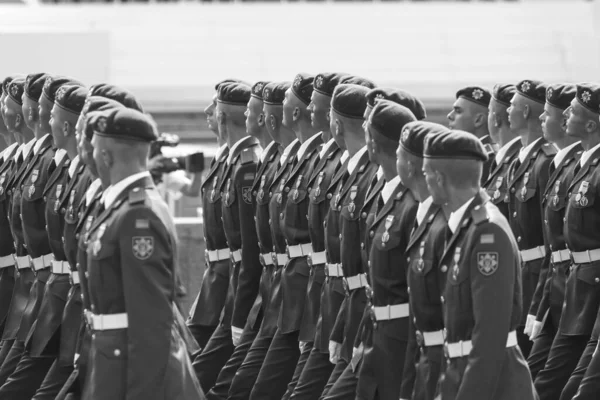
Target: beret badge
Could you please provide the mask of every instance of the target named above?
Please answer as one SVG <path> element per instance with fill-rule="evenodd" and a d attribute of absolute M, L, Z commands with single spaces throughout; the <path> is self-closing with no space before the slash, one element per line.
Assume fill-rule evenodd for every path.
<path fill-rule="evenodd" d="M 106 117 L 102 117 L 98 118 L 96 125 L 97 130 L 102 133 L 103 133 L 106 131 L 107 125 L 107 121 Z"/>
<path fill-rule="evenodd" d="M 11 86 L 11 93 L 13 97 L 17 97 L 19 92 L 19 90 L 17 86 L 16 85 L 12 85 L 14 86 Z"/>
<path fill-rule="evenodd" d="M 583 101 L 583 102 L 587 104 L 591 99 L 591 93 L 588 91 L 584 91 L 581 96 Z"/>
<path fill-rule="evenodd" d="M 53 79 L 49 77 L 49 78 L 46 79 L 44 85 L 43 90 L 47 91 L 48 90 L 49 90 L 51 84 L 53 80 Z"/>
<path fill-rule="evenodd" d="M 323 84 L 323 76 L 319 75 L 317 78 L 315 83 L 317 88 L 321 88 Z"/>
<path fill-rule="evenodd" d="M 409 128 L 405 128 L 402 132 L 401 136 L 401 140 L 402 142 L 406 142 L 408 138 L 409 134 Z"/>
<path fill-rule="evenodd" d="M 262 91 L 264 87 L 265 86 L 261 83 L 257 83 L 255 87 L 255 91 L 258 93 L 262 92 Z"/>
<path fill-rule="evenodd" d="M 483 98 L 484 94 L 482 90 L 480 89 L 476 89 L 472 91 L 472 96 L 475 100 L 479 100 Z"/>
<path fill-rule="evenodd" d="M 270 89 L 265 89 L 263 95 L 264 99 L 267 100 L 269 99 L 271 91 Z"/>
<path fill-rule="evenodd" d="M 58 101 L 62 101 L 64 97 L 66 92 L 66 89 L 63 85 L 58 91 L 56 95 L 56 100 Z"/>
<path fill-rule="evenodd" d="M 380 93 L 376 95 L 376 99 L 381 100 L 385 99 L 385 96 L 382 94 Z"/>
<path fill-rule="evenodd" d="M 530 82 L 526 81 L 522 83 L 521 88 L 522 92 L 526 93 L 530 90 L 531 86 Z"/>
<path fill-rule="evenodd" d="M 294 87 L 297 88 L 301 85 L 302 81 L 302 77 L 299 75 L 297 75 L 294 81 Z"/>

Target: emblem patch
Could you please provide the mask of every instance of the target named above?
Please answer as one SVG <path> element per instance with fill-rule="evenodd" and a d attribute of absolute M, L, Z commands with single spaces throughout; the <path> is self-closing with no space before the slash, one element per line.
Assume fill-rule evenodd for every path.
<path fill-rule="evenodd" d="M 478 264 L 478 268 L 480 273 L 485 276 L 491 276 L 496 272 L 498 268 L 499 256 L 499 252 L 479 252 L 477 255 Z"/>
<path fill-rule="evenodd" d="M 132 237 L 132 248 L 134 256 L 140 260 L 145 260 L 149 258 L 153 254 L 154 248 L 154 237 L 144 236 L 146 237 Z"/>
<path fill-rule="evenodd" d="M 252 204 L 252 198 L 251 191 L 251 187 L 242 187 L 242 197 L 244 202 L 248 204 Z"/>

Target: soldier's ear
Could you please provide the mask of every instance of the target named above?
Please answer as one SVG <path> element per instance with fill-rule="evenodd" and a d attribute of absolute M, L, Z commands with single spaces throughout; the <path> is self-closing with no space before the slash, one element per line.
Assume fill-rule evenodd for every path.
<path fill-rule="evenodd" d="M 258 118 L 258 120 L 257 122 L 259 127 L 263 127 L 265 124 L 265 115 L 262 113 L 261 113 Z"/>
<path fill-rule="evenodd" d="M 271 114 L 269 117 L 269 122 L 272 130 L 275 131 L 277 128 L 277 120 L 275 116 Z"/>
<path fill-rule="evenodd" d="M 593 133 L 597 130 L 598 126 L 598 124 L 596 121 L 592 120 L 588 120 L 585 126 L 587 132 L 589 133 Z"/>
<path fill-rule="evenodd" d="M 295 107 L 293 113 L 292 117 L 294 122 L 298 121 L 300 117 L 301 113 L 300 109 L 299 107 Z"/>
<path fill-rule="evenodd" d="M 502 126 L 502 118 L 496 114 L 494 114 L 493 117 L 494 125 L 495 127 L 499 127 Z"/>
<path fill-rule="evenodd" d="M 15 120 L 15 128 L 18 128 L 21 124 L 21 115 L 19 114 L 17 114 Z"/>
<path fill-rule="evenodd" d="M 478 113 L 475 118 L 474 125 L 478 128 L 484 125 L 487 121 L 487 116 L 483 113 Z"/>
<path fill-rule="evenodd" d="M 343 135 L 344 131 L 344 128 L 343 121 L 336 119 L 335 122 L 335 127 L 336 127 L 335 131 L 335 135 L 338 136 Z"/>
<path fill-rule="evenodd" d="M 525 104 L 523 108 L 523 113 L 524 119 L 528 119 L 531 114 L 531 109 L 529 105 L 530 104 Z"/>
<path fill-rule="evenodd" d="M 114 160 L 112 154 L 106 149 L 102 149 L 101 152 L 101 156 L 103 164 L 108 168 L 112 167 Z"/>
<path fill-rule="evenodd" d="M 65 121 L 63 125 L 63 135 L 66 137 L 68 137 L 70 133 L 71 128 L 71 124 L 67 121 Z"/>

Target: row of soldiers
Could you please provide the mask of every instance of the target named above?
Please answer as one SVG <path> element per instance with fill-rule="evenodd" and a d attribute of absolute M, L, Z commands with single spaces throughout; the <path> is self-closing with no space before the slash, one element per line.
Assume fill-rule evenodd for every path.
<path fill-rule="evenodd" d="M 370 80 L 342 73 L 324 73 L 313 76 L 301 73 L 291 82 L 257 82 L 252 85 L 232 78 L 216 84 L 213 101 L 206 109 L 208 123 L 221 144 L 203 185 L 206 272 L 188 324 L 202 350 L 194 355 L 193 368 L 208 399 L 476 399 L 593 399 L 600 388 L 600 352 L 596 351 L 600 329 L 600 253 L 597 194 L 600 153 L 600 85 L 547 84 L 534 80 L 496 85 L 491 92 L 477 85 L 460 89 L 448 118 L 449 128 L 427 121 L 423 102 L 403 90 L 376 87 Z"/>

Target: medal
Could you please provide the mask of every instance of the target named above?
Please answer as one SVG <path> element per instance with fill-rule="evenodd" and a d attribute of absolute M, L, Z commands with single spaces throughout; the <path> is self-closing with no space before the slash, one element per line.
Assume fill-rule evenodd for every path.
<path fill-rule="evenodd" d="M 303 176 L 301 175 L 300 174 L 297 180 L 296 185 L 293 196 L 294 201 L 295 200 L 297 200 L 299 196 L 299 188 L 301 184 Z"/>
<path fill-rule="evenodd" d="M 285 184 L 285 180 L 286 179 L 282 178 L 279 189 L 280 193 L 279 193 L 277 198 L 277 202 L 280 206 L 282 203 L 282 194 Z"/>
<path fill-rule="evenodd" d="M 321 192 L 321 188 L 320 187 L 324 178 L 324 171 L 323 171 L 319 173 L 317 180 L 317 186 L 314 193 L 314 196 L 317 197 L 319 196 Z"/>
<path fill-rule="evenodd" d="M 420 245 L 420 251 L 419 249 L 420 254 L 420 258 L 417 263 L 417 270 L 420 272 L 422 272 L 424 268 L 424 263 L 423 258 L 425 247 L 425 243 L 423 240 Z"/>
<path fill-rule="evenodd" d="M 264 174 L 261 178 L 261 182 L 259 190 L 257 197 L 259 201 L 263 201 L 262 200 L 264 197 L 264 186 L 266 182 L 266 177 Z"/>
<path fill-rule="evenodd" d="M 56 199 L 54 208 L 54 212 L 56 212 L 57 214 L 59 207 L 60 203 L 59 199 L 62 192 L 62 184 L 58 184 L 56 188 Z"/>
<path fill-rule="evenodd" d="M 586 207 L 588 204 L 588 200 L 586 196 L 585 196 L 588 190 L 589 186 L 589 182 L 587 181 L 583 181 L 580 186 L 579 188 L 579 192 L 576 197 L 576 199 L 582 207 Z"/>
<path fill-rule="evenodd" d="M 100 240 L 105 232 L 106 228 L 106 224 L 102 223 L 98 229 L 98 233 L 97 234 L 96 239 L 93 245 L 93 253 L 94 255 L 98 255 L 98 254 L 102 248 L 102 246 Z"/>
<path fill-rule="evenodd" d="M 210 200 L 210 201 L 214 201 L 214 199 L 216 191 L 217 183 L 218 183 L 218 179 L 215 177 L 213 181 L 213 186 L 211 191 Z"/>
<path fill-rule="evenodd" d="M 88 232 L 91 226 L 93 221 L 93 217 L 92 216 L 88 216 L 86 221 L 85 230 Z"/>
<path fill-rule="evenodd" d="M 36 188 L 35 190 L 35 186 L 31 185 L 33 186 L 30 186 L 29 190 L 28 194 L 29 192 L 29 197 L 32 197 L 34 195 Z"/>
<path fill-rule="evenodd" d="M 555 194 L 552 201 L 554 206 L 557 206 L 559 199 L 558 195 L 560 188 L 560 180 L 555 181 L 555 185 L 554 190 Z"/>
<path fill-rule="evenodd" d="M 502 185 L 503 181 L 503 177 L 501 176 L 497 178 L 496 183 L 495 185 L 496 189 L 493 195 L 493 196 L 495 200 L 501 197 L 501 194 L 500 189 Z"/>
<path fill-rule="evenodd" d="M 383 234 L 382 235 L 381 241 L 382 243 L 382 247 L 385 247 L 386 243 L 388 242 L 390 237 L 389 234 L 389 229 L 392 225 L 394 219 L 394 215 L 388 215 L 385 222 L 385 230 Z"/>
<path fill-rule="evenodd" d="M 70 196 L 68 210 L 69 217 L 72 218 L 74 217 L 74 206 L 75 190 L 73 189 L 70 194 Z"/>
<path fill-rule="evenodd" d="M 36 169 L 32 171 L 31 182 L 34 183 L 37 181 L 39 175 L 39 171 L 40 170 Z"/>
<path fill-rule="evenodd" d="M 350 216 L 353 217 L 354 216 L 354 212 L 356 208 L 354 201 L 357 195 L 358 186 L 352 186 L 350 190 L 350 202 L 348 205 L 348 211 L 350 212 Z"/>
<path fill-rule="evenodd" d="M 230 192 L 231 182 L 231 178 L 229 178 L 227 182 L 226 191 L 225 200 L 228 204 L 230 196 L 229 190 Z"/>
<path fill-rule="evenodd" d="M 528 184 L 529 180 L 529 172 L 526 172 L 524 176 L 524 180 L 523 187 L 521 191 L 521 195 L 523 198 L 525 197 L 527 193 L 527 189 L 526 185 Z"/>
<path fill-rule="evenodd" d="M 455 281 L 458 277 L 459 269 L 459 265 L 458 265 L 461 255 L 461 249 L 462 248 L 458 247 L 455 249 L 454 260 L 454 264 L 452 273 L 452 277 Z"/>

